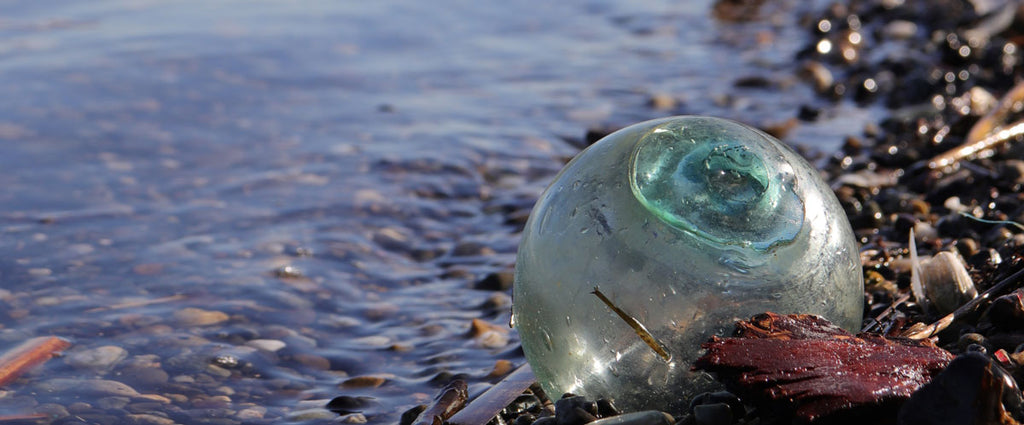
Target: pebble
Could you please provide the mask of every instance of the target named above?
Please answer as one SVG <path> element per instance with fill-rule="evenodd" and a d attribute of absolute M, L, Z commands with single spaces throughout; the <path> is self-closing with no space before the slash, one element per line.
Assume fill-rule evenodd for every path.
<path fill-rule="evenodd" d="M 386 378 L 379 376 L 356 376 L 348 379 L 342 382 L 341 386 L 345 388 L 376 388 L 381 386 L 388 381 Z"/>
<path fill-rule="evenodd" d="M 667 413 L 659 411 L 639 411 L 601 419 L 591 422 L 590 425 L 671 425 L 675 423 L 675 418 L 671 415 Z"/>
<path fill-rule="evenodd" d="M 188 307 L 174 312 L 173 316 L 182 326 L 207 326 L 222 323 L 228 320 L 229 316 L 225 312 Z"/>
<path fill-rule="evenodd" d="M 474 289 L 496 291 L 505 291 L 511 289 L 514 281 L 514 271 L 507 271 L 495 272 L 487 274 L 484 278 L 474 284 Z"/>
<path fill-rule="evenodd" d="M 356 413 L 347 415 L 340 420 L 344 423 L 355 424 L 364 424 L 368 422 L 366 416 L 360 413 Z"/>
<path fill-rule="evenodd" d="M 257 406 L 243 409 L 238 411 L 235 416 L 237 419 L 245 421 L 263 419 L 267 409 L 265 407 Z"/>
<path fill-rule="evenodd" d="M 287 345 L 284 341 L 273 339 L 255 339 L 246 342 L 246 345 L 255 348 L 265 351 L 271 352 L 275 352 L 280 350 L 286 347 Z"/>
<path fill-rule="evenodd" d="M 174 420 L 169 418 L 152 414 L 129 414 L 127 417 L 129 423 L 139 425 L 169 425 L 176 424 Z"/>
<path fill-rule="evenodd" d="M 126 358 L 128 354 L 126 349 L 116 346 L 103 346 L 72 353 L 66 358 L 66 362 L 73 367 L 83 369 L 91 369 L 99 371 L 104 371 L 109 370 Z"/>
<path fill-rule="evenodd" d="M 68 392 L 78 394 L 89 394 L 99 396 L 112 396 L 133 397 L 141 395 L 135 389 L 121 382 L 110 380 L 92 379 L 54 378 L 48 380 L 42 381 L 36 384 L 36 388 L 42 392 L 55 393 Z"/>
<path fill-rule="evenodd" d="M 334 419 L 338 416 L 329 410 L 321 408 L 315 408 L 317 409 L 302 410 L 289 413 L 286 417 L 286 421 L 293 422 L 320 420 L 329 420 Z"/>

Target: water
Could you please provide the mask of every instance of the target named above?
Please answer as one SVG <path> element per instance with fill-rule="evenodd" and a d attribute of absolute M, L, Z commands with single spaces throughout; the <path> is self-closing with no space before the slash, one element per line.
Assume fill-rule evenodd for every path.
<path fill-rule="evenodd" d="M 440 2 L 116 1 L 5 1 L 0 26 L 0 262 L 0 343 L 6 348 L 35 335 L 58 335 L 74 342 L 68 357 L 109 345 L 125 348 L 128 356 L 105 369 L 54 359 L 8 387 L 0 399 L 0 414 L 48 412 L 63 422 L 75 416 L 106 423 L 120 422 L 129 414 L 165 415 L 181 423 L 315 421 L 325 400 L 341 395 L 374 397 L 361 411 L 373 423 L 393 423 L 402 411 L 429 399 L 451 374 L 464 374 L 476 394 L 495 379 L 486 375 L 500 358 L 522 363 L 514 332 L 506 340 L 466 337 L 472 318 L 499 326 L 508 323 L 508 294 L 470 289 L 482 275 L 511 268 L 518 239 L 513 215 L 524 211 L 576 148 L 562 139 L 579 138 L 590 125 L 619 125 L 674 113 L 718 115 L 757 124 L 785 121 L 804 103 L 817 102 L 808 86 L 798 82 L 771 88 L 735 88 L 734 80 L 755 75 L 793 82 L 793 54 L 806 40 L 786 2 L 772 19 L 737 25 L 711 19 L 708 2 L 643 1 L 624 5 L 593 1 L 492 3 L 449 0 Z M 800 126 L 786 140 L 830 151 L 863 120 L 838 120 Z M 40 392 L 40 384 L 57 378 L 118 380 L 159 401 L 67 389 Z M 645 106 L 654 92 L 682 97 L 681 105 L 667 112 Z M 285 342 L 277 352 L 255 351 L 259 339 Z M 381 386 L 361 384 L 348 378 L 381 377 Z M 216 362 L 226 354 L 241 363 Z"/>

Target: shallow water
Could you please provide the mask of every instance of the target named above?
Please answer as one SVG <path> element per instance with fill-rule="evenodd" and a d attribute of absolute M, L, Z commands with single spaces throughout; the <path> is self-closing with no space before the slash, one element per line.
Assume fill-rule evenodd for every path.
<path fill-rule="evenodd" d="M 576 147 L 562 139 L 579 139 L 590 125 L 620 125 L 674 113 L 719 115 L 758 125 L 790 120 L 801 104 L 817 102 L 810 87 L 795 78 L 793 54 L 806 40 L 786 2 L 769 18 L 741 24 L 715 21 L 708 2 L 645 1 L 622 5 L 594 2 L 522 3 L 442 2 L 47 1 L 6 1 L 0 24 L 0 201 L 0 343 L 6 348 L 35 335 L 58 335 L 74 342 L 64 358 L 50 361 L 0 392 L 0 414 L 46 412 L 59 423 L 120 422 L 128 415 L 166 416 L 180 423 L 252 423 L 325 419 L 334 414 L 316 409 L 337 395 L 373 397 L 361 414 L 373 423 L 393 423 L 401 412 L 430 398 L 452 374 L 464 374 L 474 394 L 486 388 L 497 358 L 523 363 L 515 334 L 507 331 L 508 292 L 471 289 L 481 277 L 513 266 L 518 220 Z M 785 140 L 825 151 L 835 149 L 846 134 L 857 132 L 870 113 L 844 104 L 843 117 L 800 125 Z M 81 388 L 64 379 L 120 381 L 144 396 Z M 652 94 L 674 94 L 682 103 L 665 111 L 646 106 Z M 760 75 L 775 83 L 765 88 L 736 88 L 736 79 Z M 122 347 L 127 355 L 82 362 L 104 345 Z M 466 336 L 473 318 L 496 326 L 479 337 Z"/>

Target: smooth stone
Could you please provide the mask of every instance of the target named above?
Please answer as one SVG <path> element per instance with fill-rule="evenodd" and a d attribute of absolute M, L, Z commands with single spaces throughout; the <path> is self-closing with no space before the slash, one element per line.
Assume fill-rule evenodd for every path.
<path fill-rule="evenodd" d="M 62 392 L 72 392 L 78 394 L 89 394 L 99 396 L 110 396 L 135 397 L 140 395 L 135 389 L 121 382 L 110 380 L 99 380 L 64 378 L 53 378 L 36 384 L 37 389 L 43 392 L 57 393 Z"/>
<path fill-rule="evenodd" d="M 129 423 L 139 425 L 171 425 L 176 422 L 172 419 L 156 415 L 148 414 L 130 414 L 126 416 L 129 422 Z"/>
<path fill-rule="evenodd" d="M 713 404 L 706 404 L 694 406 L 693 411 L 694 418 L 697 425 L 729 425 L 733 423 L 733 412 L 731 407 L 726 403 L 715 403 Z"/>
<path fill-rule="evenodd" d="M 267 408 L 257 406 L 243 409 L 236 413 L 235 417 L 240 420 L 246 421 L 251 420 L 263 419 Z"/>
<path fill-rule="evenodd" d="M 125 349 L 117 346 L 102 346 L 73 353 L 68 356 L 66 362 L 73 367 L 82 369 L 109 370 L 126 358 L 128 353 Z"/>
<path fill-rule="evenodd" d="M 255 348 L 265 351 L 271 352 L 275 352 L 280 350 L 286 347 L 287 345 L 284 341 L 273 339 L 255 339 L 247 342 L 246 341 L 246 345 Z"/>
<path fill-rule="evenodd" d="M 653 411 L 646 411 L 634 412 L 597 420 L 589 423 L 591 425 L 671 425 L 675 423 L 675 418 L 671 415 L 665 412 Z"/>
<path fill-rule="evenodd" d="M 226 313 L 212 310 L 206 310 L 198 308 L 188 307 L 174 312 L 173 316 L 181 325 L 188 326 L 207 326 L 225 322 L 230 318 Z"/>
<path fill-rule="evenodd" d="M 286 417 L 286 421 L 293 422 L 320 420 L 327 420 L 337 418 L 336 414 L 326 409 L 320 408 L 312 409 L 293 412 L 289 413 Z"/>

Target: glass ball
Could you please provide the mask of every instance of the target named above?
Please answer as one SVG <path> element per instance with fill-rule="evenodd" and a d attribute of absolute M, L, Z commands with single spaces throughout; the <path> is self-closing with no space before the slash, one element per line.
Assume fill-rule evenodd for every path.
<path fill-rule="evenodd" d="M 857 245 L 847 218 L 835 196 L 813 167 L 781 142 L 760 131 L 732 121 L 709 117 L 681 116 L 643 122 L 615 132 L 581 152 L 557 176 L 537 202 L 521 237 L 515 272 L 513 320 L 527 358 L 544 389 L 554 398 L 568 392 L 593 398 L 607 397 L 626 410 L 658 409 L 677 412 L 685 410 L 691 396 L 718 387 L 708 374 L 690 371 L 692 363 L 701 353 L 700 345 L 714 335 L 731 334 L 735 322 L 763 312 L 817 314 L 852 332 L 860 326 L 863 304 L 863 283 Z"/>

